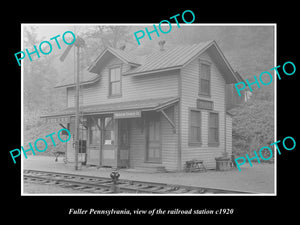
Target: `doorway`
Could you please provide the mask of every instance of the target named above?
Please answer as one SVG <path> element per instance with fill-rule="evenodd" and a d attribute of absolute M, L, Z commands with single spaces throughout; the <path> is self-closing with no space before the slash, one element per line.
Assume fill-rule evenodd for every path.
<path fill-rule="evenodd" d="M 152 113 L 154 114 L 150 114 L 146 122 L 146 162 L 161 163 L 161 131 L 160 114 L 156 113 Z"/>
<path fill-rule="evenodd" d="M 129 124 L 130 119 L 119 119 L 118 122 L 119 123 L 118 128 L 118 167 L 124 167 L 128 168 L 129 166 L 130 143 L 129 136 L 129 129 L 130 131 Z"/>
<path fill-rule="evenodd" d="M 100 166 L 101 164 L 101 152 L 102 138 L 101 123 L 101 119 L 98 117 L 89 117 L 89 130 L 88 137 L 87 156 L 87 164 L 90 165 L 95 165 Z"/>

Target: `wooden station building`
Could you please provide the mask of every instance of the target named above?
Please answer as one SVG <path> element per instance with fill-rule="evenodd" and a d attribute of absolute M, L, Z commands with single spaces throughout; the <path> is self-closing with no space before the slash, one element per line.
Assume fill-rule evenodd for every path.
<path fill-rule="evenodd" d="M 194 159 L 203 160 L 206 169 L 216 169 L 215 157 L 220 157 L 225 151 L 230 156 L 232 152 L 232 117 L 227 111 L 226 89 L 241 80 L 226 59 L 215 41 L 209 41 L 191 45 L 180 46 L 166 50 L 160 41 L 160 49 L 144 56 L 137 56 L 123 50 L 107 47 L 83 73 L 80 83 L 80 138 L 79 161 L 88 165 L 105 166 L 176 171 L 182 170 L 186 161 Z M 75 102 L 75 84 L 73 80 L 60 83 L 56 88 L 65 88 L 67 96 L 66 109 L 54 114 L 43 116 L 47 121 L 59 123 L 66 127 L 74 134 Z M 74 144 L 70 140 L 66 145 L 66 157 L 68 162 L 74 162 L 75 158 Z"/>

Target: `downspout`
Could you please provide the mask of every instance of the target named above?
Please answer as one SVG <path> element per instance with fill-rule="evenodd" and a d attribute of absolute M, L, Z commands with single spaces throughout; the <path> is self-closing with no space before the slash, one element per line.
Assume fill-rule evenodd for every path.
<path fill-rule="evenodd" d="M 182 161 L 182 154 L 181 150 L 182 146 L 181 137 L 181 113 L 182 95 L 182 70 L 181 68 L 179 73 L 178 80 L 178 94 L 179 98 L 178 105 L 178 127 L 177 132 L 178 136 L 178 140 L 177 147 L 178 145 L 177 154 L 177 167 L 178 171 L 181 171 L 182 169 L 181 163 Z"/>
<path fill-rule="evenodd" d="M 224 130 L 224 143 L 225 141 L 224 146 L 224 155 L 228 156 L 227 155 L 227 149 L 226 145 L 227 147 L 226 137 L 227 125 L 226 118 L 227 108 L 226 95 L 227 91 L 226 93 L 226 84 L 225 82 L 224 89 L 225 92 L 224 97 L 224 119 L 225 123 Z"/>

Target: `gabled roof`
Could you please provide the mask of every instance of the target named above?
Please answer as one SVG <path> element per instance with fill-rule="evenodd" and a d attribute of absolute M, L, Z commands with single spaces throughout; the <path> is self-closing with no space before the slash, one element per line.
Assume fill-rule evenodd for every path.
<path fill-rule="evenodd" d="M 118 58 L 123 62 L 131 65 L 131 69 L 124 73 L 123 75 L 127 76 L 136 76 L 148 74 L 161 72 L 170 70 L 181 69 L 205 51 L 208 51 L 215 61 L 217 66 L 221 72 L 224 78 L 226 83 L 235 83 L 240 81 L 242 79 L 233 70 L 220 49 L 216 42 L 212 40 L 212 41 L 201 42 L 196 44 L 188 45 L 183 45 L 172 48 L 165 50 L 159 50 L 143 56 L 134 55 L 130 53 L 123 50 L 108 47 L 101 52 L 100 54 L 88 68 L 88 73 L 99 73 L 100 69 L 104 62 L 112 56 L 112 55 Z M 93 82 L 97 81 L 96 76 L 90 76 L 90 80 L 86 80 L 82 82 Z"/>
<path fill-rule="evenodd" d="M 96 72 L 95 68 L 97 65 L 106 54 L 110 53 L 114 55 L 118 58 L 122 60 L 124 62 L 129 64 L 133 66 L 139 66 L 141 65 L 137 62 L 136 57 L 122 50 L 110 47 L 106 47 L 108 48 L 105 48 L 89 67 L 89 71 L 94 72 Z"/>
<path fill-rule="evenodd" d="M 242 82 L 246 83 L 245 79 L 242 77 L 238 71 L 235 71 L 235 75 L 236 75 L 238 80 Z"/>
<path fill-rule="evenodd" d="M 101 78 L 101 76 L 97 74 L 89 72 L 87 68 L 86 68 L 81 71 L 80 79 L 80 85 L 88 84 L 93 83 L 97 81 Z M 76 86 L 75 85 L 75 76 L 69 76 L 71 75 L 67 76 L 66 75 L 65 79 L 56 84 L 55 88 L 68 87 Z"/>
<path fill-rule="evenodd" d="M 236 75 L 217 44 L 214 40 L 210 41 L 202 42 L 196 44 L 188 45 L 183 45 L 173 48 L 161 51 L 155 51 L 145 56 L 139 56 L 133 55 L 129 53 L 119 49 L 108 48 L 101 53 L 97 58 L 94 63 L 94 64 L 89 67 L 90 72 L 94 72 L 98 71 L 95 69 L 107 51 L 108 51 L 123 61 L 128 63 L 132 65 L 131 69 L 122 75 L 132 75 L 137 76 L 147 74 L 160 72 L 170 70 L 179 69 L 185 66 L 194 59 L 207 50 L 213 57 L 217 64 L 217 66 L 220 70 L 225 79 L 226 83 L 237 83 L 240 79 Z"/>
<path fill-rule="evenodd" d="M 130 64 L 138 66 L 140 65 L 137 60 L 136 57 L 124 51 L 124 50 L 112 48 L 110 47 L 108 47 L 107 50 L 112 52 L 112 53 L 116 55 L 124 61 L 125 61 Z"/>
<path fill-rule="evenodd" d="M 175 69 L 180 68 L 190 61 L 193 57 L 201 52 L 203 52 L 206 48 L 212 44 L 212 40 L 207 42 L 203 42 L 191 45 L 185 45 L 179 46 L 166 50 L 153 52 L 146 56 L 143 60 L 143 64 L 140 66 L 132 69 L 125 73 L 125 75 L 139 75 L 147 73 L 157 72 L 168 69 Z"/>

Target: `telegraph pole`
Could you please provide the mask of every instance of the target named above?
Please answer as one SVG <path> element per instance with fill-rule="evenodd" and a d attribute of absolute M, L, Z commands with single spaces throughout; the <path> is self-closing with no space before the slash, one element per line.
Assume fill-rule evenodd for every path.
<path fill-rule="evenodd" d="M 79 145 L 79 73 L 80 69 L 79 62 L 79 50 L 80 52 L 79 46 L 76 46 L 76 42 L 75 45 L 77 48 L 77 68 L 76 79 L 76 83 L 75 106 L 75 138 L 74 136 L 75 142 L 75 170 L 78 170 L 78 163 Z"/>
<path fill-rule="evenodd" d="M 79 144 L 79 89 L 80 85 L 79 81 L 80 65 L 80 59 L 79 55 L 80 51 L 80 47 L 84 47 L 85 45 L 85 41 L 80 37 L 78 35 L 74 43 L 74 44 L 77 49 L 77 64 L 76 81 L 75 100 L 75 125 L 74 129 L 75 149 L 75 170 L 78 170 L 78 164 Z M 65 50 L 61 56 L 60 59 L 60 61 L 64 61 L 73 46 L 74 45 L 69 45 Z"/>

